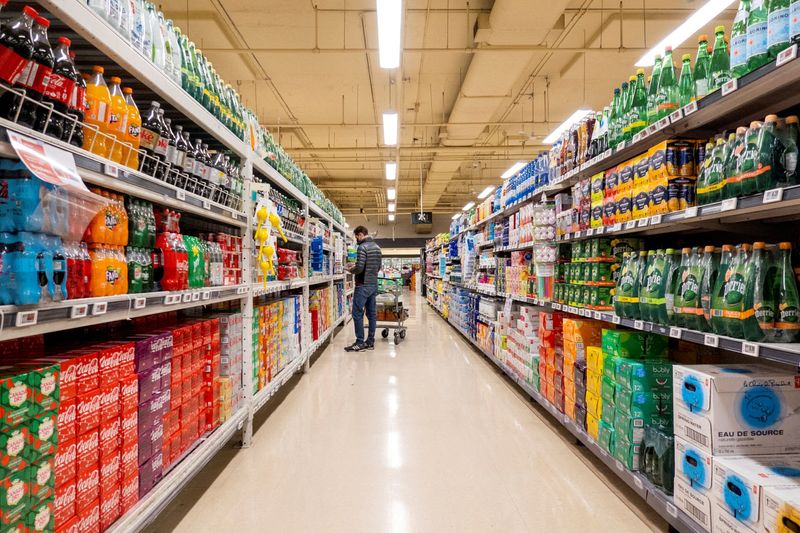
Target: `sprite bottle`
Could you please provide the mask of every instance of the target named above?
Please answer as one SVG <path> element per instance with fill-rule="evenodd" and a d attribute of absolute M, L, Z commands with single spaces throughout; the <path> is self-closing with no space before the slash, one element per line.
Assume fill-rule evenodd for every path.
<path fill-rule="evenodd" d="M 654 65 L 652 70 L 650 83 L 648 87 L 647 106 L 647 119 L 649 125 L 657 122 L 658 118 L 656 99 L 657 98 L 658 82 L 661 70 L 661 54 L 656 54 Z"/>
<path fill-rule="evenodd" d="M 696 57 L 693 76 L 694 78 L 696 99 L 700 99 L 710 92 L 710 58 L 708 52 L 708 37 L 704 34 L 698 37 L 698 49 Z"/>
<path fill-rule="evenodd" d="M 631 137 L 647 127 L 647 96 L 644 84 L 644 69 L 638 69 L 632 99 L 630 115 L 630 131 Z"/>
<path fill-rule="evenodd" d="M 675 69 L 672 57 L 672 47 L 666 47 L 658 83 L 658 90 L 656 99 L 658 118 L 659 120 L 669 115 L 677 109 L 679 98 L 679 93 Z"/>
<path fill-rule="evenodd" d="M 749 72 L 747 64 L 748 52 L 748 35 L 747 28 L 750 9 L 750 0 L 741 0 L 732 26 L 731 34 L 730 64 L 733 75 L 738 78 Z"/>
<path fill-rule="evenodd" d="M 679 81 L 679 101 L 678 103 L 681 108 L 696 100 L 696 89 L 691 66 L 691 58 L 690 54 L 684 54 L 682 57 L 682 64 Z"/>
<path fill-rule="evenodd" d="M 769 61 L 769 57 L 767 44 L 768 18 L 768 12 L 765 4 L 765 0 L 753 0 L 751 6 L 748 18 L 747 27 L 747 49 L 748 59 L 747 61 L 748 71 L 752 71 L 764 65 Z"/>
<path fill-rule="evenodd" d="M 781 242 L 778 246 L 776 261 L 775 283 L 773 289 L 776 306 L 775 315 L 775 342 L 789 342 L 794 343 L 800 341 L 800 321 L 799 317 L 800 311 L 800 298 L 795 277 L 793 274 L 791 258 L 793 245 L 789 242 Z"/>
<path fill-rule="evenodd" d="M 719 89 L 732 78 L 730 67 L 730 60 L 724 34 L 725 30 L 724 26 L 717 26 L 715 29 L 715 39 L 714 46 L 710 62 L 709 87 L 709 93 Z"/>
<path fill-rule="evenodd" d="M 730 319 L 724 315 L 723 311 L 724 303 L 724 291 L 726 283 L 731 274 L 728 272 L 731 267 L 734 256 L 734 246 L 727 244 L 723 245 L 717 274 L 712 291 L 710 305 L 710 318 L 712 331 L 719 335 L 730 335 L 728 323 Z"/>
<path fill-rule="evenodd" d="M 701 331 L 711 331 L 711 300 L 719 269 L 720 261 L 720 254 L 714 246 L 705 246 L 701 262 L 703 274 L 700 292 L 700 298 L 703 314 L 703 321 L 700 321 Z"/>
<path fill-rule="evenodd" d="M 770 0 L 768 12 L 768 31 L 767 44 L 769 57 L 774 60 L 780 52 L 789 46 L 790 42 L 790 0 Z"/>

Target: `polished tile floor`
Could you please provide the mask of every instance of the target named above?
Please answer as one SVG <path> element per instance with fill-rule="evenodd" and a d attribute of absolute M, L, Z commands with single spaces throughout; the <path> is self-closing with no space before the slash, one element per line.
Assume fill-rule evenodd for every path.
<path fill-rule="evenodd" d="M 176 499 L 149 530 L 190 532 L 227 531 L 410 533 L 471 532 L 571 532 L 602 529 L 617 533 L 667 530 L 665 524 L 634 495 L 617 487 L 617 479 L 536 406 L 530 404 L 495 368 L 418 297 L 407 295 L 411 312 L 407 341 L 397 346 L 379 338 L 374 352 L 346 354 L 341 348 L 353 341 L 352 325 L 337 336 L 307 374 L 302 376 L 255 432 L 251 450 L 224 450 Z"/>

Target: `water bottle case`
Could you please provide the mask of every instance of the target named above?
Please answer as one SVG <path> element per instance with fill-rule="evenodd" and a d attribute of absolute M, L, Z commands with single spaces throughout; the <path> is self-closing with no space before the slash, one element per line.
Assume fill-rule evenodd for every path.
<path fill-rule="evenodd" d="M 724 500 L 728 510 L 738 521 L 747 521 L 750 517 L 752 510 L 750 499 L 748 496 L 748 488 L 743 481 L 739 477 L 734 475 L 729 477 L 725 482 L 723 490 Z"/>

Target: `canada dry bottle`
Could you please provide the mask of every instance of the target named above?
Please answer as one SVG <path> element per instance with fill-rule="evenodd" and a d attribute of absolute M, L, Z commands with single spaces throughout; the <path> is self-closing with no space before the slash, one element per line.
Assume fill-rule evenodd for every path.
<path fill-rule="evenodd" d="M 750 7 L 750 0 L 740 0 L 739 6 L 732 25 L 731 34 L 730 61 L 730 66 L 734 77 L 741 77 L 749 71 L 747 64 L 748 54 L 748 34 L 747 30 Z"/>
<path fill-rule="evenodd" d="M 726 41 L 724 35 L 725 30 L 724 26 L 717 26 L 715 29 L 715 39 L 714 46 L 710 62 L 709 87 L 709 93 L 719 89 L 731 79 L 730 64 Z"/>
<path fill-rule="evenodd" d="M 797 282 L 793 274 L 791 258 L 792 252 L 792 245 L 788 242 L 780 242 L 778 248 L 776 263 L 776 268 L 774 292 L 776 305 L 775 324 L 775 341 L 780 342 L 789 342 L 794 343 L 800 341 L 800 320 L 798 316 L 800 305 L 800 297 L 798 293 Z"/>
<path fill-rule="evenodd" d="M 765 5 L 765 0 L 753 0 L 751 4 L 747 25 L 748 43 L 747 53 L 748 57 L 747 65 L 748 71 L 752 71 L 760 67 L 769 61 L 769 57 L 767 44 L 768 16 L 767 8 Z"/>

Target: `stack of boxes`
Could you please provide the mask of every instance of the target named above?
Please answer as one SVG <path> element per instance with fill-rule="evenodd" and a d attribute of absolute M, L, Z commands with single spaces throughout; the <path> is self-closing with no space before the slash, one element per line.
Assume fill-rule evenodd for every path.
<path fill-rule="evenodd" d="M 675 441 L 675 505 L 683 510 L 707 531 L 747 533 L 768 531 L 785 533 L 796 530 L 800 494 L 800 382 L 796 373 L 763 365 L 728 365 L 676 365 L 673 369 L 673 382 Z"/>
<path fill-rule="evenodd" d="M 502 270 L 504 277 L 505 293 L 509 295 L 524 297 L 533 297 L 535 293 L 535 281 L 533 255 L 531 251 L 515 251 L 511 253 L 510 261 Z"/>
<path fill-rule="evenodd" d="M 303 312 L 302 298 L 298 295 L 271 302 L 255 307 L 253 319 L 253 356 L 252 374 L 254 388 L 253 393 L 257 392 L 263 388 L 291 361 L 300 355 L 301 316 Z"/>
<path fill-rule="evenodd" d="M 540 343 L 539 350 L 539 367 L 540 391 L 545 398 L 563 413 L 564 407 L 564 396 L 562 368 L 563 364 L 563 336 L 562 323 L 563 317 L 562 313 L 540 312 L 539 317 L 539 339 Z"/>
<path fill-rule="evenodd" d="M 242 327 L 242 313 L 219 315 L 220 341 L 219 395 L 219 405 L 218 409 L 220 422 L 228 420 L 236 410 L 243 398 L 242 387 L 243 352 L 242 340 L 243 336 Z"/>
<path fill-rule="evenodd" d="M 200 434 L 212 431 L 220 424 L 220 376 L 221 358 L 220 349 L 221 345 L 220 328 L 220 322 L 218 318 L 212 318 L 201 322 L 203 329 L 203 343 L 202 347 L 204 350 L 202 370 L 203 383 L 204 413 L 200 414 L 201 424 L 205 426 L 201 429 Z"/>
<path fill-rule="evenodd" d="M 586 409 L 585 397 L 586 377 L 586 357 L 587 351 L 591 346 L 600 346 L 601 336 L 601 323 L 596 321 L 565 318 L 563 322 L 564 352 L 562 372 L 564 384 L 565 407 L 564 412 L 581 427 L 585 427 Z"/>
<path fill-rule="evenodd" d="M 503 330 L 507 331 L 505 364 L 516 376 L 538 390 L 539 386 L 539 331 L 540 325 L 539 314 L 533 307 L 521 306 L 518 314 L 512 313 L 511 326 Z"/>
<path fill-rule="evenodd" d="M 599 425 L 602 415 L 603 403 L 601 397 L 601 386 L 604 373 L 604 364 L 605 356 L 601 347 L 593 346 L 589 346 L 586 351 L 585 394 L 586 422 L 586 429 L 587 433 L 593 440 L 598 441 Z"/>
<path fill-rule="evenodd" d="M 671 364 L 666 358 L 668 354 L 668 337 L 642 332 L 604 329 L 602 333 L 603 371 L 600 386 L 600 409 L 600 420 L 598 424 L 597 442 L 629 470 L 638 470 L 645 427 L 650 426 L 672 428 L 672 403 Z"/>

